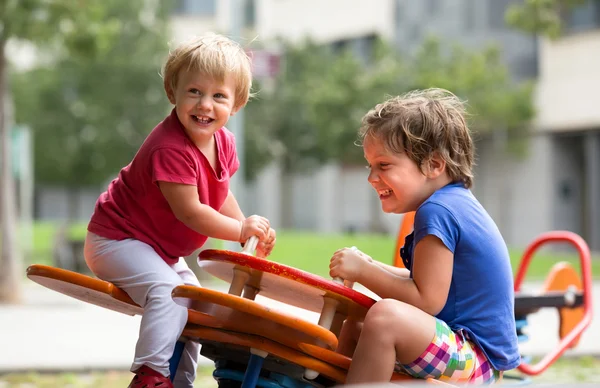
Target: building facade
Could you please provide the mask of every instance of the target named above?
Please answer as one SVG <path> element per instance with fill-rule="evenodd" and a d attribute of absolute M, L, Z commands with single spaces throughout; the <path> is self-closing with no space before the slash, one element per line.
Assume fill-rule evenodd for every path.
<path fill-rule="evenodd" d="M 475 49 L 492 43 L 500 47 L 514 80 L 537 79 L 536 98 L 537 114 L 525 157 L 519 159 L 506 154 L 502 138 L 486 138 L 478 142 L 475 193 L 496 221 L 508 244 L 523 247 L 541 232 L 559 229 L 571 230 L 583 236 L 593 249 L 600 251 L 600 104 L 595 94 L 600 79 L 600 0 L 589 0 L 567 16 L 565 35 L 556 41 L 525 35 L 509 28 L 504 24 L 504 13 L 508 6 L 520 0 L 380 0 L 376 3 L 359 0 L 202 0 L 179 0 L 173 19 L 173 39 L 178 40 L 207 31 L 219 32 L 248 41 L 255 39 L 267 47 L 278 38 L 299 42 L 307 36 L 320 43 L 354 47 L 358 52 L 367 51 L 374 36 L 380 36 L 394 41 L 398 50 L 411 54 L 429 34 L 441 37 L 445 44 L 457 43 Z M 346 230 L 364 230 L 380 211 L 366 182 L 366 172 L 360 169 L 345 169 L 338 166 L 325 166 L 315 173 L 291 176 L 293 198 L 282 201 L 282 173 L 274 164 L 243 188 L 242 205 L 247 213 L 258 213 L 269 217 L 275 226 L 281 227 L 283 203 L 289 204 L 293 220 L 290 226 L 324 232 L 340 232 Z M 57 219 L 60 199 L 69 200 L 57 190 L 38 197 L 38 216 Z M 396 231 L 400 219 L 395 216 L 382 216 L 391 234 Z M 83 219 L 96 193 L 81 197 L 87 202 L 81 204 Z"/>
<path fill-rule="evenodd" d="M 600 0 L 587 0 L 584 4 L 571 12 L 566 19 L 565 34 L 557 40 L 541 40 L 539 52 L 540 69 L 537 92 L 538 113 L 536 123 L 536 129 L 539 135 L 549 139 L 549 154 L 547 168 L 551 170 L 552 184 L 548 189 L 552 199 L 552 223 L 556 229 L 567 229 L 578 233 L 586 240 L 593 250 L 600 251 L 600 100 L 597 95 L 597 87 L 600 88 Z"/>
<path fill-rule="evenodd" d="M 600 163 L 600 104 L 595 96 L 595 86 L 600 86 L 600 1 L 589 0 L 566 15 L 564 36 L 555 41 L 526 35 L 511 29 L 504 24 L 504 15 L 507 8 L 520 0 L 425 0 L 417 3 L 406 0 L 398 0 L 396 20 L 396 41 L 400 50 L 413 51 L 428 34 L 436 35 L 449 44 L 456 42 L 474 49 L 491 43 L 501 48 L 503 58 L 515 80 L 537 79 L 535 98 L 537 116 L 534 122 L 526 156 L 520 159 L 506 155 L 501 138 L 482 139 L 478 142 L 475 193 L 497 222 L 505 238 L 510 244 L 524 246 L 541 232 L 561 229 L 573 231 L 581 235 L 593 249 L 600 250 Z"/>

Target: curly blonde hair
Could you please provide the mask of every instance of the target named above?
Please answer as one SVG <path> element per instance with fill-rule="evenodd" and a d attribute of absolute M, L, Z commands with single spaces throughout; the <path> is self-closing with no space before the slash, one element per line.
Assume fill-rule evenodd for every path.
<path fill-rule="evenodd" d="M 470 188 L 473 182 L 474 148 L 473 141 L 465 119 L 466 113 L 464 103 L 452 93 L 443 89 L 433 88 L 424 90 L 415 90 L 400 96 L 393 97 L 384 102 L 377 105 L 363 117 L 359 135 L 361 142 L 366 138 L 371 136 L 383 142 L 387 149 L 396 153 L 404 153 L 420 167 L 422 171 L 425 163 L 436 153 L 445 161 L 447 173 L 454 182 L 463 182 L 465 187 Z"/>
<path fill-rule="evenodd" d="M 202 72 L 215 79 L 223 82 L 226 76 L 230 75 L 234 77 L 236 86 L 235 99 L 235 107 L 242 107 L 247 103 L 251 95 L 252 77 L 251 60 L 245 51 L 239 44 L 224 36 L 212 33 L 208 33 L 201 36 L 195 37 L 181 43 L 171 50 L 161 72 L 165 90 L 168 94 L 176 88 L 179 75 L 181 70 Z"/>

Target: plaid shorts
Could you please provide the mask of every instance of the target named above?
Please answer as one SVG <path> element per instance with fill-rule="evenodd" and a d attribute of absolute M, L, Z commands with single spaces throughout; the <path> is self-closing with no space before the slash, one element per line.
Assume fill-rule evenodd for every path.
<path fill-rule="evenodd" d="M 481 349 L 468 339 L 468 334 L 464 331 L 453 332 L 446 323 L 436 318 L 436 334 L 428 347 L 416 360 L 409 364 L 396 363 L 396 372 L 405 373 L 417 378 L 431 378 L 443 381 L 478 384 L 491 384 L 499 381 L 502 373 L 494 369 Z"/>

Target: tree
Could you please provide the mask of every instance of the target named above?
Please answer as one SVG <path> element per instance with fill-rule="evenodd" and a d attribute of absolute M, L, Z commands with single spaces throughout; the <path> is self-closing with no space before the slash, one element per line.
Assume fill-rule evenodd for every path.
<path fill-rule="evenodd" d="M 285 55 L 282 60 L 282 69 L 275 81 L 272 89 L 258 89 L 258 94 L 245 109 L 247 114 L 246 127 L 247 132 L 246 139 L 249 152 L 247 153 L 248 177 L 252 178 L 254 172 L 258 171 L 262 165 L 277 156 L 285 171 L 302 171 L 315 162 L 321 162 L 327 158 L 329 150 L 318 141 L 318 134 L 311 120 L 308 102 L 314 89 L 327 82 L 328 72 L 324 65 L 333 59 L 326 47 L 317 45 L 308 40 L 301 45 L 295 46 L 284 44 Z"/>
<path fill-rule="evenodd" d="M 255 172 L 273 157 L 283 162 L 284 178 L 290 172 L 302 170 L 330 160 L 352 165 L 365 163 L 362 150 L 354 144 L 362 115 L 390 95 L 398 95 L 412 89 L 439 87 L 447 88 L 470 102 L 473 129 L 483 133 L 498 131 L 506 132 L 514 149 L 520 148 L 528 132 L 528 122 L 533 118 L 532 87 L 531 83 L 513 84 L 501 60 L 498 50 L 492 47 L 479 51 L 469 51 L 457 45 L 444 52 L 437 38 L 426 39 L 416 56 L 403 58 L 383 40 L 375 41 L 371 58 L 361 60 L 347 51 L 337 52 L 310 42 L 296 46 L 286 45 L 284 52 L 284 69 L 275 81 L 272 91 L 264 90 L 247 108 L 247 148 L 254 151 L 247 153 L 246 163 Z M 379 220 L 372 220 L 371 229 L 378 229 Z M 292 185 L 285 181 L 283 188 L 290 189 Z M 284 218 L 284 226 L 290 226 L 290 220 Z M 284 202 L 282 214 L 289 208 Z M 283 200 L 287 199 L 289 193 L 283 193 Z"/>
<path fill-rule="evenodd" d="M 0 222 L 2 226 L 0 260 L 0 302 L 18 302 L 20 295 L 19 280 L 21 276 L 21 267 L 15 242 L 15 234 L 14 211 L 15 207 L 13 189 L 14 185 L 12 177 L 9 127 L 11 123 L 8 118 L 6 108 L 8 104 L 7 99 L 8 92 L 6 46 L 9 39 L 18 39 L 32 41 L 49 41 L 54 27 L 62 15 L 69 15 L 70 9 L 67 1 L 22 0 L 5 0 L 0 5 L 0 150 L 2 154 L 1 186 Z"/>
<path fill-rule="evenodd" d="M 167 51 L 167 17 L 169 9 L 163 5 L 147 22 L 138 22 L 144 1 L 130 2 L 94 2 L 93 20 L 87 22 L 98 24 L 98 28 L 82 40 L 88 43 L 74 42 L 55 62 L 52 67 L 44 66 L 16 76 L 14 87 L 18 121 L 32 127 L 36 141 L 35 157 L 36 182 L 65 185 L 72 188 L 103 183 L 123 166 L 129 162 L 147 134 L 164 116 L 168 106 L 159 74 L 160 67 Z"/>
<path fill-rule="evenodd" d="M 36 181 L 77 186 L 102 182 L 112 174 L 130 158 L 143 137 L 158 121 L 164 103 L 161 82 L 158 76 L 160 56 L 166 54 L 166 20 L 172 5 L 170 1 L 135 0 L 131 1 L 107 0 L 100 2 L 87 2 L 72 0 L 7 0 L 2 3 L 0 17 L 2 28 L 0 34 L 0 79 L 5 86 L 7 67 L 5 53 L 6 42 L 11 39 L 32 43 L 37 47 L 38 61 L 36 68 L 26 73 L 17 73 L 11 78 L 15 104 L 15 116 L 19 123 L 28 125 L 35 135 L 35 161 Z M 11 194 L 10 157 L 7 146 L 3 146 L 2 258 L 0 262 L 0 300 L 7 301 L 19 297 L 14 291 L 21 276 L 12 233 L 15 229 L 11 214 L 15 201 L 9 202 Z M 7 137 L 7 128 L 2 126 L 3 145 Z"/>
<path fill-rule="evenodd" d="M 350 51 L 335 52 L 328 47 L 307 40 L 299 45 L 283 44 L 282 69 L 271 88 L 262 89 L 258 86 L 259 94 L 246 108 L 246 146 L 249 150 L 246 162 L 249 180 L 265 164 L 277 157 L 286 172 L 302 171 L 332 159 L 353 164 L 363 159 L 362 152 L 354 144 L 360 119 L 365 112 L 388 94 L 405 90 L 405 80 L 400 76 L 404 70 L 401 59 L 380 39 L 376 43 L 373 52 L 373 59 L 366 65 Z"/>
<path fill-rule="evenodd" d="M 327 159 L 329 150 L 324 144 L 319 142 L 316 129 L 311 121 L 308 103 L 312 90 L 322 83 L 327 81 L 326 65 L 332 58 L 326 47 L 317 45 L 308 40 L 301 45 L 295 46 L 283 43 L 284 56 L 282 62 L 282 68 L 271 89 L 258 89 L 258 95 L 245 109 L 247 119 L 245 128 L 247 177 L 251 179 L 262 166 L 275 158 L 282 166 L 284 183 L 282 187 L 282 221 L 285 227 L 291 223 L 290 202 L 292 195 L 288 172 L 303 171 Z"/>
<path fill-rule="evenodd" d="M 513 4 L 509 7 L 506 13 L 505 18 L 508 25 L 516 29 L 532 34 L 541 34 L 553 39 L 558 38 L 561 34 L 563 30 L 564 19 L 568 14 L 571 9 L 586 2 L 586 0 L 525 0 L 523 3 Z"/>
<path fill-rule="evenodd" d="M 426 40 L 416 55 L 411 67 L 413 72 L 411 89 L 422 89 L 432 87 L 440 87 L 450 90 L 460 98 L 467 101 L 471 129 L 481 134 L 488 134 L 494 132 L 502 132 L 507 137 L 509 150 L 522 153 L 529 133 L 530 123 L 535 113 L 533 102 L 533 82 L 514 83 L 511 79 L 508 70 L 502 62 L 499 50 L 492 45 L 480 50 L 469 51 L 458 45 L 453 46 L 444 54 L 439 39 L 432 37 Z"/>

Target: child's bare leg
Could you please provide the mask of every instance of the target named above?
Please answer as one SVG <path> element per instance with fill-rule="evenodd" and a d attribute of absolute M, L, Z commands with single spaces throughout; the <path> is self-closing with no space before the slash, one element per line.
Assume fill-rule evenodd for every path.
<path fill-rule="evenodd" d="M 351 318 L 349 318 L 344 321 L 338 340 L 338 346 L 336 350 L 339 353 L 348 357 L 352 357 L 355 350 L 362 327 L 363 323 Z"/>
<path fill-rule="evenodd" d="M 434 338 L 436 327 L 435 318 L 419 309 L 406 303 L 391 299 L 385 299 L 376 303 L 367 313 L 347 377 L 347 383 L 388 382 L 392 376 L 395 364 L 397 360 L 404 364 L 409 364 L 420 356 L 426 349 Z"/>

